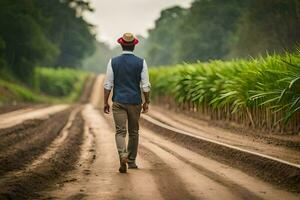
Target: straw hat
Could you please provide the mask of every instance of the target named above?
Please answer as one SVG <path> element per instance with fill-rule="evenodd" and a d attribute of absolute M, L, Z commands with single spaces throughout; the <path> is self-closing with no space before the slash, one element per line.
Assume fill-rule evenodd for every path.
<path fill-rule="evenodd" d="M 122 45 L 135 45 L 139 43 L 139 40 L 137 38 L 136 39 L 132 33 L 124 33 L 122 37 L 117 40 L 118 43 Z"/>

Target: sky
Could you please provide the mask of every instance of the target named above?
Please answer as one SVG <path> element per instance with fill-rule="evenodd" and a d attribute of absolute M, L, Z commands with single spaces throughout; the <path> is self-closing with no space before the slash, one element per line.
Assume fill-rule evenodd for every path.
<path fill-rule="evenodd" d="M 116 40 L 121 37 L 124 32 L 131 32 L 136 35 L 140 35 L 147 36 L 147 30 L 154 27 L 154 23 L 156 19 L 160 16 L 160 10 L 168 8 L 177 5 L 184 7 L 189 7 L 192 1 L 193 0 L 91 0 L 92 5 L 95 9 L 95 13 L 87 13 L 85 17 L 87 21 L 97 26 L 97 38 L 99 41 L 103 41 L 108 44 L 112 47 L 116 45 Z"/>

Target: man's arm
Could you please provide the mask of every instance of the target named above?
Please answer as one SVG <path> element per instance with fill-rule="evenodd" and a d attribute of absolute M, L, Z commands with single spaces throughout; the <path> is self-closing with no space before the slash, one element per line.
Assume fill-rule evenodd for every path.
<path fill-rule="evenodd" d="M 111 64 L 111 60 L 108 62 L 106 74 L 106 78 L 104 84 L 104 113 L 109 114 L 110 112 L 110 106 L 108 102 L 108 101 L 110 94 L 111 90 L 113 87 L 114 76 Z"/>
<path fill-rule="evenodd" d="M 150 89 L 151 85 L 149 81 L 149 79 L 148 68 L 145 60 L 144 59 L 143 65 L 143 69 L 141 75 L 141 84 L 145 101 L 144 103 L 143 101 L 142 109 L 143 107 L 142 113 L 147 113 L 148 111 L 150 100 Z"/>

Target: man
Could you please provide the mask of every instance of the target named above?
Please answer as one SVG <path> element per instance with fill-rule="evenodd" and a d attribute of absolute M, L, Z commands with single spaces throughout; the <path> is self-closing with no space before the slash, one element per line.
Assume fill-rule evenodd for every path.
<path fill-rule="evenodd" d="M 148 110 L 150 87 L 147 65 L 145 60 L 134 55 L 133 53 L 135 46 L 140 41 L 130 33 L 125 33 L 122 37 L 118 39 L 118 42 L 121 46 L 123 51 L 121 55 L 113 58 L 109 62 L 107 66 L 106 79 L 104 83 L 104 113 L 109 114 L 110 112 L 110 107 L 108 100 L 112 87 L 113 89 L 113 95 L 112 99 L 113 103 L 112 108 L 116 131 L 115 139 L 120 160 L 120 164 L 119 173 L 127 173 L 127 163 L 129 169 L 135 169 L 139 167 L 136 164 L 136 160 L 139 138 L 139 124 L 140 112 L 146 113 Z M 129 138 L 128 142 L 128 146 L 126 149 L 126 143 L 125 139 L 127 130 L 126 127 L 128 127 Z M 143 92 L 145 101 L 142 104 L 141 87 Z"/>

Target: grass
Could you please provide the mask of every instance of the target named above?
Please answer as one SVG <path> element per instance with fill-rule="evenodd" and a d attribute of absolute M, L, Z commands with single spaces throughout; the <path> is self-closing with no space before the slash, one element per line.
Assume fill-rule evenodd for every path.
<path fill-rule="evenodd" d="M 6 104 L 12 102 L 12 101 L 19 102 L 42 102 L 46 101 L 43 96 L 38 94 L 34 92 L 28 88 L 24 86 L 14 83 L 3 80 L 0 79 L 0 86 L 1 90 L 0 97 L 0 101 L 2 104 Z"/>

